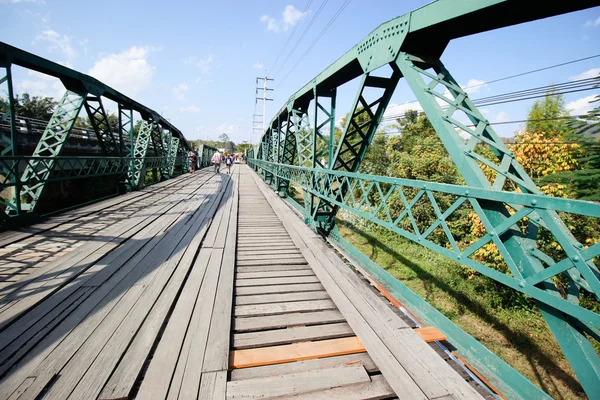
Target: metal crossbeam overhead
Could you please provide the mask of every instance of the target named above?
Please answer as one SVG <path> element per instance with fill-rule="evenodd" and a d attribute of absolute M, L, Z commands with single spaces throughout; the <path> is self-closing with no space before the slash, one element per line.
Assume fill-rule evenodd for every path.
<path fill-rule="evenodd" d="M 590 396 L 600 385 L 600 360 L 587 337 L 600 338 L 600 316 L 579 306 L 579 293 L 585 290 L 600 299 L 600 272 L 592 260 L 600 254 L 599 243 L 586 249 L 574 237 L 558 215 L 559 211 L 600 217 L 600 208 L 597 204 L 550 198 L 542 194 L 528 175 L 441 61 L 440 57 L 451 39 L 599 5 L 598 1 L 540 3 L 538 7 L 526 7 L 514 0 L 489 0 L 474 2 L 466 0 L 440 0 L 384 23 L 294 94 L 273 118 L 264 135 L 256 157 L 249 161 L 270 182 L 286 182 L 276 187 L 279 191 L 291 181 L 303 189 L 305 221 L 326 236 L 335 230 L 335 217 L 339 208 L 344 208 L 434 250 L 534 299 L 586 392 Z M 400 78 L 406 80 L 466 183 L 465 187 L 439 187 L 430 182 L 401 182 L 379 177 L 356 174 Z M 317 113 L 324 110 L 319 97 L 354 79 L 360 80 L 359 87 L 340 138 L 322 136 Z M 471 207 L 487 232 L 480 240 L 463 250 L 453 238 L 447 219 L 460 207 Z M 503 273 L 478 263 L 471 258 L 475 251 L 490 243 L 498 249 L 511 273 Z M 536 244 L 542 229 L 550 233 L 565 251 L 564 259 L 555 259 L 542 252 Z M 410 209 L 420 202 L 426 202 L 436 211 L 437 222 L 430 226 L 419 226 Z M 267 155 L 273 153 L 271 135 L 274 130 L 286 132 L 285 138 L 279 144 L 281 157 L 276 161 Z M 441 209 L 435 198 L 436 191 L 457 196 L 455 202 L 446 210 Z M 569 296 L 565 299 L 561 297 L 552 279 L 560 274 L 568 280 Z M 448 245 L 443 248 L 427 237 L 435 231 L 444 232 Z M 394 216 L 389 204 L 391 198 L 403 205 L 402 212 Z M 495 155 L 491 159 L 480 155 L 475 146 L 485 146 Z M 483 167 L 493 170 L 493 179 L 487 180 Z M 470 137 L 464 142 L 456 130 L 465 131 Z M 328 162 L 325 166 L 319 156 L 326 153 L 328 148 Z M 473 126 L 462 124 L 460 116 L 466 116 Z M 296 147 L 296 155 L 290 156 L 292 145 Z M 302 124 L 304 117 L 312 126 Z"/>

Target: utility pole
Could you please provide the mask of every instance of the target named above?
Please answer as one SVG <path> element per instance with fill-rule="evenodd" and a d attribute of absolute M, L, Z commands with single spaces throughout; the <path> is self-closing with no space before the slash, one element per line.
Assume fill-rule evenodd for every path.
<path fill-rule="evenodd" d="M 256 85 L 258 85 L 260 79 L 263 83 L 262 87 L 256 87 L 256 92 L 255 105 L 257 105 L 259 100 L 262 100 L 263 106 L 262 114 L 256 114 L 256 106 L 255 109 L 253 129 L 255 131 L 260 130 L 262 134 L 266 129 L 266 107 L 267 101 L 273 101 L 273 99 L 268 97 L 268 91 L 272 91 L 274 90 L 268 87 L 268 82 L 275 80 L 264 76 L 266 77 L 256 77 Z M 261 121 L 256 119 L 262 117 L 262 124 L 261 127 L 257 127 L 256 124 L 261 122 Z M 262 97 L 259 97 L 259 91 L 262 91 Z"/>

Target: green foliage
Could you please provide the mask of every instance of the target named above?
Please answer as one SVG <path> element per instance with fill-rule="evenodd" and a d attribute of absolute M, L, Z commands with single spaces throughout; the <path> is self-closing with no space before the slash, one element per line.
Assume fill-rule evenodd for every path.
<path fill-rule="evenodd" d="M 31 96 L 26 92 L 21 95 L 22 96 L 17 95 L 14 100 L 15 114 L 20 117 L 29 118 L 48 121 L 52 116 L 55 108 L 58 103 L 49 97 Z M 0 111 L 3 113 L 7 111 L 2 107 Z M 2 98 L 2 102 L 6 103 L 6 100 Z"/>
<path fill-rule="evenodd" d="M 565 119 L 556 119 L 568 116 L 568 111 L 565 107 L 564 95 L 555 95 L 553 91 L 549 90 L 544 98 L 535 101 L 528 115 L 528 121 L 526 125 L 526 130 L 530 132 L 543 133 L 550 137 L 557 135 L 564 136 L 569 130 Z"/>

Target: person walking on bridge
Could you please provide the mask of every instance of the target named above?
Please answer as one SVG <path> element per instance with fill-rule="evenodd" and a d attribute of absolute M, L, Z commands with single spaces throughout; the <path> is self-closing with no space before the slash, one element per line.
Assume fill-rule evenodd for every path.
<path fill-rule="evenodd" d="M 218 150 L 216 150 L 212 157 L 211 162 L 213 163 L 214 167 L 214 171 L 215 173 L 219 173 L 219 170 L 221 162 L 221 155 Z"/>

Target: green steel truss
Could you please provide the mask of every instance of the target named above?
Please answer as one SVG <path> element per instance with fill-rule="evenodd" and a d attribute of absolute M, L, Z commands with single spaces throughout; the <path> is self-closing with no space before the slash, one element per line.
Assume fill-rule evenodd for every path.
<path fill-rule="evenodd" d="M 124 156 L 133 157 L 134 151 L 134 126 L 133 109 L 125 107 L 119 103 L 118 109 L 119 137 L 119 142 L 121 146 L 121 155 Z M 127 142 L 125 142 L 125 138 L 127 138 Z"/>
<path fill-rule="evenodd" d="M 129 179 L 133 188 L 138 188 L 144 185 L 144 181 L 146 173 L 146 165 L 145 160 L 152 133 L 155 129 L 154 122 L 143 120 L 140 127 L 134 146 L 133 159 L 128 175 Z"/>
<path fill-rule="evenodd" d="M 52 159 L 59 156 L 68 138 L 85 100 L 85 95 L 78 94 L 67 90 L 56 107 L 55 111 L 48 124 L 33 153 L 33 157 L 50 157 L 49 162 L 36 162 L 28 163 L 20 179 L 24 183 L 19 192 L 15 192 L 11 203 L 6 205 L 9 215 L 16 213 L 18 199 L 20 196 L 20 209 L 24 211 L 34 210 L 46 187 L 46 182 L 52 173 L 54 166 Z"/>
<path fill-rule="evenodd" d="M 598 1 L 589 1 L 549 4 L 525 13 L 517 2 L 506 0 L 484 0 L 477 2 L 466 0 L 440 0 L 384 23 L 292 96 L 271 121 L 256 150 L 249 153 L 249 164 L 284 196 L 291 182 L 303 189 L 305 222 L 324 235 L 335 233 L 335 216 L 341 207 L 450 258 L 534 299 L 587 394 L 593 397 L 600 386 L 600 359 L 587 338 L 600 339 L 600 315 L 579 306 L 580 292 L 585 291 L 600 299 L 600 272 L 592 260 L 600 255 L 600 242 L 586 248 L 576 240 L 557 213 L 563 212 L 600 218 L 600 204 L 553 198 L 544 196 L 440 60 L 446 45 L 454 38 L 598 5 Z M 396 87 L 401 78 L 405 79 L 466 182 L 465 187 L 356 174 Z M 458 243 L 452 234 L 453 219 L 462 208 L 474 212 L 486 231 L 475 243 Z M 350 116 L 339 138 L 334 135 L 336 89 L 355 78 L 360 84 L 351 107 Z M 509 270 L 505 273 L 483 265 L 474 259 L 474 254 L 485 246 L 493 246 L 498 250 Z M 431 226 L 421 226 L 410 210 L 424 203 L 435 211 L 436 220 Z M 539 242 L 542 232 L 554 238 L 563 250 L 563 256 L 551 256 L 540 250 Z M 567 281 L 567 294 L 563 297 L 553 282 L 560 276 Z M 454 200 L 450 206 L 442 207 L 438 197 L 451 194 Z M 324 106 L 324 97 L 331 97 L 331 105 Z M 509 370 L 505 375 L 515 376 Z"/>
<path fill-rule="evenodd" d="M 0 42 L 0 89 L 6 93 L 7 101 L 0 104 L 0 191 L 9 189 L 12 197 L 0 199 L 4 212 L 0 212 L 0 229 L 7 220 L 30 222 L 31 218 L 20 219 L 28 214 L 36 216 L 36 208 L 49 184 L 66 180 L 111 175 L 121 177 L 131 190 L 144 185 L 146 170 L 160 171 L 160 179 L 167 179 L 175 174 L 176 165 L 184 165 L 190 145 L 180 131 L 161 115 L 97 80 L 84 74 Z M 67 90 L 47 125 L 32 155 L 17 153 L 18 131 L 14 109 L 15 105 L 11 69 L 13 64 L 60 79 Z M 75 156 L 62 157 L 77 117 L 83 107 L 86 111 L 104 157 Z M 103 98 L 113 101 L 118 105 L 118 130 L 114 133 L 103 105 Z M 134 137 L 134 113 L 138 114 L 144 122 L 138 136 Z M 148 153 L 148 146 L 151 141 L 153 149 Z"/>
<path fill-rule="evenodd" d="M 105 156 L 112 157 L 116 157 L 121 156 L 121 144 L 118 139 L 111 130 L 109 121 L 100 97 L 94 96 L 88 96 L 84 104 L 90 122 L 95 132 L 96 136 Z"/>

